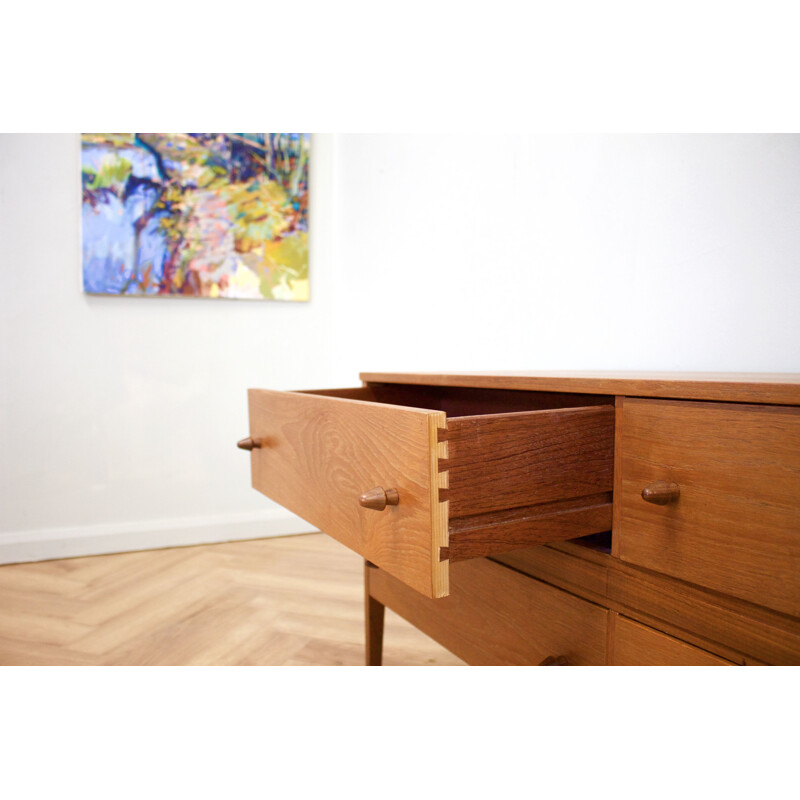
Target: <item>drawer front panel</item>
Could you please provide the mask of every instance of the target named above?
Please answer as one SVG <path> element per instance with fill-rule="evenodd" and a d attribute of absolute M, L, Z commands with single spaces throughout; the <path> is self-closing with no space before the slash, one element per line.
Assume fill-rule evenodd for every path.
<path fill-rule="evenodd" d="M 428 597 L 447 595 L 448 563 L 439 561 L 439 547 L 446 544 L 447 527 L 446 504 L 438 501 L 439 488 L 437 429 L 445 425 L 445 413 L 320 395 L 251 389 L 249 393 L 250 435 L 262 445 L 251 451 L 252 486 Z M 399 502 L 380 511 L 360 506 L 359 497 L 375 487 L 397 490 Z"/>
<path fill-rule="evenodd" d="M 731 662 L 641 624 L 622 617 L 617 617 L 613 624 L 614 629 L 612 665 L 623 666 L 731 666 Z"/>
<path fill-rule="evenodd" d="M 622 407 L 618 456 L 620 468 L 619 524 L 616 531 L 620 558 L 626 561 L 796 616 L 800 615 L 800 409 L 686 402 L 625 399 Z M 662 506 L 642 500 L 642 490 L 660 481 L 678 485 L 680 494 Z"/>
<path fill-rule="evenodd" d="M 489 560 L 478 559 L 452 565 L 450 575 L 450 596 L 433 602 L 412 591 L 383 571 L 373 568 L 369 570 L 369 594 L 404 618 L 470 664 L 483 665 L 537 665 L 547 660 L 559 660 L 571 665 L 601 665 L 606 663 L 607 610 Z"/>

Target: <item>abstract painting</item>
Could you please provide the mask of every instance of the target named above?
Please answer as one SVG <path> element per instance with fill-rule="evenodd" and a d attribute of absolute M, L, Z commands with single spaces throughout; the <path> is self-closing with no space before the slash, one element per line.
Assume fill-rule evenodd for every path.
<path fill-rule="evenodd" d="M 82 133 L 82 205 L 83 286 L 86 293 L 107 295 L 176 296 L 304 301 L 309 299 L 308 264 L 308 208 L 309 134 L 295 133 Z"/>

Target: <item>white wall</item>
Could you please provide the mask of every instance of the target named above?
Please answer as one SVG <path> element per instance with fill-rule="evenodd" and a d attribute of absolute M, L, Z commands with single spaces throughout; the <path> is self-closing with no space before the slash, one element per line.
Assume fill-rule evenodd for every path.
<path fill-rule="evenodd" d="M 747 371 L 800 371 L 800 136 L 699 135 L 631 136 L 515 136 L 500 135 L 346 136 L 338 138 L 338 199 L 337 281 L 352 312 L 335 330 L 337 374 L 344 376 L 363 370 L 637 369 Z"/>
<path fill-rule="evenodd" d="M 0 136 L 0 325 L 0 561 L 265 535 L 309 529 L 250 488 L 248 458 L 233 445 L 247 431 L 246 387 L 295 388 L 355 385 L 362 370 L 638 369 L 800 371 L 800 136 L 770 136 L 314 136 L 312 143 L 310 304 L 89 297 L 81 292 L 78 136 Z"/>
<path fill-rule="evenodd" d="M 312 137 L 310 303 L 292 303 L 86 296 L 82 291 L 80 251 L 80 140 L 71 135 L 3 135 L 0 139 L 0 265 L 3 277 L 0 302 L 0 562 L 307 530 L 308 526 L 250 488 L 248 456 L 234 446 L 247 432 L 246 387 L 307 388 L 331 384 L 333 139 L 329 136 Z"/>

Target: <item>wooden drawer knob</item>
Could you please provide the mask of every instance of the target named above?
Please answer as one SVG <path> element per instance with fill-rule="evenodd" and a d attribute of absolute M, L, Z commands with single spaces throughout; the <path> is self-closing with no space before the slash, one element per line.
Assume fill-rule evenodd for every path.
<path fill-rule="evenodd" d="M 659 505 L 665 505 L 677 501 L 680 495 L 680 489 L 679 485 L 673 482 L 663 481 L 656 481 L 643 489 L 641 493 L 642 498 L 647 502 Z"/>
<path fill-rule="evenodd" d="M 237 442 L 237 447 L 244 450 L 251 451 L 255 449 L 261 448 L 261 440 L 248 437 Z"/>
<path fill-rule="evenodd" d="M 385 490 L 381 487 L 376 487 L 362 494 L 359 498 L 359 504 L 366 508 L 381 511 L 385 509 L 387 505 L 399 505 L 399 497 L 398 492 L 394 489 L 389 489 Z"/>

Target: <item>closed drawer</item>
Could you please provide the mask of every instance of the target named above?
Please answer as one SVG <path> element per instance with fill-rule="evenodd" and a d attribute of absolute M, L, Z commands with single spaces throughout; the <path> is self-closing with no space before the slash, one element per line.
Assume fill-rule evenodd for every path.
<path fill-rule="evenodd" d="M 613 624 L 613 643 L 610 664 L 620 666 L 729 666 L 733 663 L 708 652 L 624 617 L 617 617 Z"/>
<path fill-rule="evenodd" d="M 528 392 L 492 392 L 384 385 L 315 392 L 279 392 L 252 389 L 249 394 L 251 463 L 253 486 L 429 598 L 448 595 L 449 563 L 611 529 L 614 411 L 607 398 Z"/>
<path fill-rule="evenodd" d="M 441 600 L 433 601 L 410 589 L 384 571 L 373 567 L 369 569 L 368 582 L 370 595 L 399 614 L 469 664 L 494 666 L 509 665 L 537 665 L 548 662 L 569 665 L 605 665 L 606 657 L 608 610 L 486 559 L 477 559 L 453 565 L 451 571 L 451 595 Z"/>
<path fill-rule="evenodd" d="M 618 419 L 621 479 L 616 500 L 620 505 L 617 535 L 621 559 L 733 596 L 800 617 L 800 408 L 625 399 Z M 644 501 L 641 491 L 657 482 L 673 484 L 678 490 L 664 506 Z"/>

